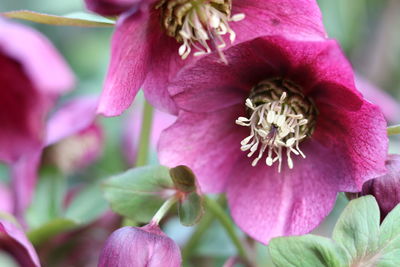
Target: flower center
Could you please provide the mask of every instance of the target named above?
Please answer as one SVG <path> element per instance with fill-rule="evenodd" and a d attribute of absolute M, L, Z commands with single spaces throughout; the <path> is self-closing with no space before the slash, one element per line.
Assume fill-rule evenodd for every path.
<path fill-rule="evenodd" d="M 228 33 L 231 42 L 235 41 L 236 33 L 229 27 L 229 22 L 234 21 L 239 21 L 244 19 L 244 14 L 238 14 L 231 16 L 232 0 L 162 0 L 157 4 L 156 8 L 161 10 L 161 16 L 162 24 L 166 31 L 167 35 L 175 38 L 178 42 L 183 43 L 178 50 L 180 56 L 184 59 L 191 53 L 192 47 L 197 51 L 193 54 L 197 56 L 209 53 L 216 49 L 219 53 L 222 59 L 226 61 L 219 49 L 226 46 L 222 36 Z"/>
<path fill-rule="evenodd" d="M 283 153 L 286 153 L 287 161 L 289 168 L 293 169 L 293 161 L 290 154 L 300 155 L 304 158 L 306 157 L 299 147 L 300 143 L 312 135 L 315 127 L 316 119 L 318 112 L 312 100 L 302 94 L 301 88 L 289 81 L 279 78 L 264 80 L 256 85 L 251 91 L 245 103 L 249 114 L 249 118 L 244 117 L 240 117 L 236 120 L 236 124 L 250 128 L 250 135 L 241 141 L 241 151 L 249 151 L 248 157 L 252 157 L 258 149 L 258 156 L 252 161 L 252 166 L 256 166 L 259 160 L 266 154 L 265 162 L 269 167 L 278 161 L 278 170 L 280 173 L 282 163 Z"/>

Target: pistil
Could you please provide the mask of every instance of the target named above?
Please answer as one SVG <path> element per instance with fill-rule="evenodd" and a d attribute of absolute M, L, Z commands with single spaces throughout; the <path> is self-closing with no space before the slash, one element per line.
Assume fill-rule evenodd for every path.
<path fill-rule="evenodd" d="M 244 117 L 240 117 L 236 120 L 236 124 L 250 128 L 250 135 L 241 141 L 241 151 L 249 151 L 247 156 L 251 157 L 258 151 L 256 158 L 252 162 L 252 166 L 256 166 L 259 161 L 265 156 L 265 164 L 271 166 L 278 161 L 278 171 L 281 171 L 284 154 L 286 153 L 287 164 L 291 170 L 293 166 L 292 154 L 299 156 L 306 157 L 298 145 L 313 133 L 317 111 L 313 103 L 307 98 L 302 95 L 298 88 L 291 86 L 291 84 L 280 79 L 262 81 L 252 91 L 249 98 L 247 98 L 245 104 L 249 113 L 249 118 Z"/>

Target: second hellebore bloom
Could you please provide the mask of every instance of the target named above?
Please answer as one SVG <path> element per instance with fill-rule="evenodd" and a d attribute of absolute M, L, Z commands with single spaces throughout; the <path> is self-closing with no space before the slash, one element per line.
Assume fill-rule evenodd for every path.
<path fill-rule="evenodd" d="M 100 256 L 98 267 L 106 267 L 110 266 L 121 267 L 129 266 L 136 267 L 157 267 L 161 266 L 166 267 L 177 267 L 181 266 L 181 256 L 179 248 L 174 242 L 159 229 L 158 225 L 150 224 L 143 227 L 124 227 L 119 229 L 112 234 L 107 241 Z"/>
<path fill-rule="evenodd" d="M 45 118 L 53 103 L 55 98 L 72 87 L 74 80 L 72 73 L 65 62 L 47 39 L 34 30 L 24 26 L 4 20 L 0 18 L 0 126 L 0 160 L 10 164 L 16 162 L 24 155 L 30 154 L 40 146 L 43 139 L 43 133 Z"/>
<path fill-rule="evenodd" d="M 181 71 L 171 85 L 170 92 L 181 110 L 177 122 L 162 134 L 159 146 L 161 163 L 168 166 L 185 165 L 191 167 L 197 176 L 202 191 L 208 193 L 227 192 L 228 201 L 233 218 L 242 229 L 254 238 L 266 244 L 275 236 L 304 234 L 316 227 L 333 207 L 337 192 L 341 191 L 358 192 L 365 181 L 384 173 L 388 141 L 386 134 L 386 123 L 379 108 L 364 99 L 355 87 L 352 69 L 334 41 L 291 41 L 281 37 L 263 37 L 237 45 L 225 51 L 229 65 L 219 64 L 217 55 L 208 55 Z"/>
<path fill-rule="evenodd" d="M 89 9 L 104 15 L 121 15 L 118 20 L 112 43 L 111 60 L 98 111 L 108 116 L 120 115 L 132 102 L 139 88 L 143 87 L 146 98 L 154 105 L 161 109 L 172 113 L 176 112 L 176 107 L 166 90 L 166 85 L 181 67 L 193 58 L 189 56 L 192 51 L 194 55 L 203 55 L 218 50 L 221 58 L 224 58 L 222 50 L 233 42 L 238 43 L 261 36 L 279 34 L 295 39 L 322 39 L 326 36 L 322 23 L 320 12 L 316 0 L 178 0 L 85 0 L 86 4 Z"/>

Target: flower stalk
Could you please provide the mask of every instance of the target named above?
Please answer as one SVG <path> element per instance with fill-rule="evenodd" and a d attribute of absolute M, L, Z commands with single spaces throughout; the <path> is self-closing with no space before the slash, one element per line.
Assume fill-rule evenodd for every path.
<path fill-rule="evenodd" d="M 218 203 L 218 202 L 208 197 L 204 197 L 204 203 L 207 209 L 208 210 L 212 213 L 225 229 L 229 237 L 232 241 L 236 248 L 239 255 L 245 262 L 250 264 L 251 262 L 250 258 L 248 257 L 246 247 L 245 249 L 244 243 L 237 235 L 231 220 L 224 210 L 222 208 Z"/>
<path fill-rule="evenodd" d="M 151 221 L 151 223 L 158 225 L 160 225 L 159 224 L 161 220 L 175 203 L 177 202 L 177 197 L 175 196 L 173 196 L 166 201 L 163 204 L 153 217 Z"/>
<path fill-rule="evenodd" d="M 153 116 L 153 107 L 146 101 L 144 102 L 143 113 L 142 126 L 141 130 L 139 143 L 138 146 L 138 150 L 137 159 L 135 165 L 136 167 L 143 166 L 147 164 L 149 155 L 150 139 L 151 131 Z"/>

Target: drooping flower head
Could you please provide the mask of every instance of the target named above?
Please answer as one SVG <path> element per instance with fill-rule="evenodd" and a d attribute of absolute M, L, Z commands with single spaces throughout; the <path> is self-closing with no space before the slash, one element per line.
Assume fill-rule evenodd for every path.
<path fill-rule="evenodd" d="M 74 80 L 72 73 L 65 62 L 47 39 L 32 29 L 0 19 L 0 64 L 1 68 L 0 77 L 0 122 L 1 126 L 0 137 L 0 160 L 9 163 L 15 163 L 24 155 L 31 153 L 38 148 L 43 140 L 45 118 L 56 97 L 72 88 Z"/>
<path fill-rule="evenodd" d="M 388 156 L 386 163 L 388 173 L 380 177 L 375 178 L 368 181 L 363 185 L 362 190 L 359 194 L 361 196 L 369 195 L 373 195 L 377 201 L 381 212 L 381 220 L 383 220 L 389 212 L 397 206 L 400 202 L 400 155 L 393 154 Z"/>
<path fill-rule="evenodd" d="M 159 145 L 161 163 L 169 166 L 186 165 L 193 169 L 198 178 L 201 189 L 208 193 L 227 192 L 228 200 L 233 218 L 242 229 L 254 238 L 265 243 L 275 236 L 304 234 L 315 228 L 333 207 L 338 191 L 359 191 L 364 181 L 384 173 L 387 148 L 386 123 L 379 108 L 364 99 L 355 87 L 352 70 L 335 41 L 294 41 L 279 37 L 262 37 L 237 45 L 225 51 L 229 65 L 220 64 L 215 54 L 205 56 L 179 73 L 169 89 L 180 110 L 176 123 L 163 132 Z"/>
<path fill-rule="evenodd" d="M 176 107 L 165 89 L 169 81 L 183 65 L 193 61 L 191 54 L 198 56 L 218 51 L 219 57 L 226 61 L 222 50 L 230 46 L 232 42 L 239 43 L 259 36 L 279 34 L 295 39 L 321 39 L 326 37 L 318 6 L 315 0 L 287 0 L 283 1 L 269 0 L 175 0 L 85 0 L 86 4 L 89 9 L 104 15 L 121 15 L 118 20 L 112 43 L 111 61 L 98 111 L 108 116 L 120 115 L 132 102 L 139 88 L 143 87 L 146 97 L 153 105 L 172 113 L 176 112 Z"/>
<path fill-rule="evenodd" d="M 162 232 L 156 224 L 151 224 L 141 227 L 124 227 L 117 230 L 110 236 L 105 245 L 100 256 L 98 267 L 119 266 L 152 267 L 164 266 L 167 267 L 177 267 L 181 266 L 181 256 L 179 248 L 172 239 L 171 239 Z"/>

